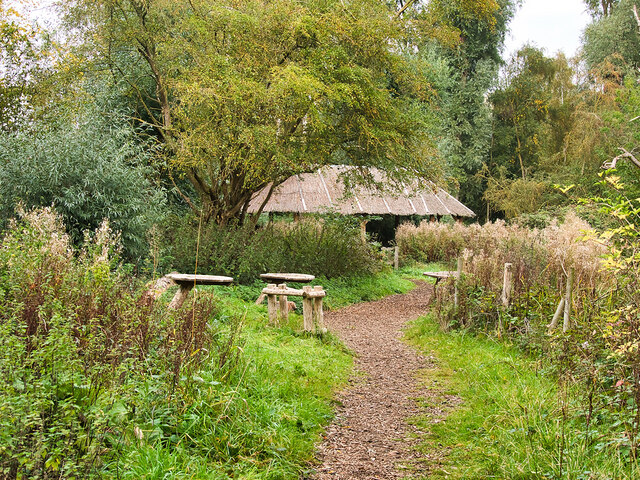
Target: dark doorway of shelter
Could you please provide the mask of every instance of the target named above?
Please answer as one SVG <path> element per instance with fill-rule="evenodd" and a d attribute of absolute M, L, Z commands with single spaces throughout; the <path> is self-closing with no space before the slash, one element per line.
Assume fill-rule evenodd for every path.
<path fill-rule="evenodd" d="M 379 215 L 370 218 L 366 225 L 366 230 L 372 240 L 380 242 L 385 248 L 395 244 L 395 231 L 400 224 L 407 222 L 413 223 L 417 225 L 423 217 L 412 216 Z"/>

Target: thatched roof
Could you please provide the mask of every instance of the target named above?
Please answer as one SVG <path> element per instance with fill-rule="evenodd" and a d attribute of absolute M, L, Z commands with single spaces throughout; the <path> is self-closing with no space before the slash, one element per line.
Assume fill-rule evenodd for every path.
<path fill-rule="evenodd" d="M 455 217 L 474 217 L 475 213 L 465 206 L 442 189 L 430 183 L 414 181 L 409 184 L 394 185 L 385 180 L 387 176 L 379 170 L 372 168 L 370 172 L 374 180 L 385 185 L 384 192 L 374 187 L 355 186 L 348 193 L 341 176 L 350 166 L 327 166 L 314 173 L 306 173 L 292 176 L 276 188 L 263 211 L 268 212 L 319 213 L 330 211 L 348 215 L 357 214 L 388 214 L 404 216 L 415 215 L 425 216 L 442 215 L 451 215 Z M 271 186 L 267 186 L 253 197 L 248 210 L 250 214 L 255 213 L 264 201 Z"/>

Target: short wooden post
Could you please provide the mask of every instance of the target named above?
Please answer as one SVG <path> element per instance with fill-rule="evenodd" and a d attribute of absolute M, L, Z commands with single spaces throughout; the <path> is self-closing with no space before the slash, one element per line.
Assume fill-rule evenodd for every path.
<path fill-rule="evenodd" d="M 399 247 L 396 245 L 394 249 L 394 269 L 397 270 L 399 269 Z"/>
<path fill-rule="evenodd" d="M 268 313 L 269 323 L 277 323 L 278 308 L 276 295 L 272 294 L 267 294 Z M 276 284 L 268 284 L 267 288 L 276 288 Z"/>
<path fill-rule="evenodd" d="M 303 325 L 305 331 L 313 331 L 313 326 L 314 318 L 313 312 L 314 308 L 314 299 L 303 295 L 302 304 L 303 302 Z M 313 291 L 313 287 L 307 285 L 303 287 L 303 293 L 310 293 Z"/>
<path fill-rule="evenodd" d="M 563 333 L 565 333 L 569 330 L 570 324 L 570 314 L 572 303 L 572 293 L 574 284 L 575 276 L 575 268 L 571 267 L 569 273 L 567 281 L 566 290 L 564 309 Z"/>
<path fill-rule="evenodd" d="M 459 303 L 459 290 L 458 285 L 460 281 L 462 273 L 463 265 L 463 258 L 459 257 L 457 260 L 457 269 L 455 281 L 454 286 L 454 305 L 457 310 Z"/>
<path fill-rule="evenodd" d="M 320 331 L 321 332 L 325 332 L 323 317 L 323 297 L 317 297 L 313 299 L 313 322 L 316 328 L 316 332 Z M 317 292 L 322 292 L 324 287 L 320 286 L 315 286 L 314 289 Z"/>
<path fill-rule="evenodd" d="M 513 273 L 512 269 L 513 265 L 510 263 L 505 263 L 504 267 L 503 286 L 502 294 L 501 298 L 503 306 L 507 308 L 510 304 L 513 286 Z"/>
<path fill-rule="evenodd" d="M 287 300 L 288 300 L 286 295 L 281 294 L 279 297 L 279 318 L 286 322 L 288 319 L 288 307 Z M 278 285 L 278 288 L 284 291 L 286 290 L 287 286 L 285 283 Z"/>
<path fill-rule="evenodd" d="M 179 288 L 173 298 L 168 307 L 170 309 L 179 309 L 182 305 L 188 296 L 190 291 L 193 287 L 193 284 L 182 284 Z"/>

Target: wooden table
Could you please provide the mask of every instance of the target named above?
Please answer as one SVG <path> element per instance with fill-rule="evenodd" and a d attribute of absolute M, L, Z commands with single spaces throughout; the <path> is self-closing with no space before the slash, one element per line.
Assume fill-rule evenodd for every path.
<path fill-rule="evenodd" d="M 308 283 L 314 280 L 315 276 L 307 274 L 295 273 L 266 273 L 260 275 L 261 278 L 269 283 L 283 283 L 287 282 L 302 283 Z"/>
<path fill-rule="evenodd" d="M 169 306 L 170 309 L 176 309 L 180 308 L 186 299 L 191 289 L 197 285 L 229 285 L 235 280 L 231 277 L 207 275 L 198 275 L 188 274 L 172 273 L 165 276 L 180 286 Z"/>

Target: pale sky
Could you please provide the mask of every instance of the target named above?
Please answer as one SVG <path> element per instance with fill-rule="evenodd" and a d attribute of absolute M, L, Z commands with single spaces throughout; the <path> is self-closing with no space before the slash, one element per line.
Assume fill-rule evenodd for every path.
<path fill-rule="evenodd" d="M 521 47 L 528 42 L 538 47 L 544 48 L 548 56 L 552 56 L 561 49 L 569 58 L 577 53 L 582 32 L 590 20 L 590 16 L 586 12 L 583 0 L 524 0 L 522 6 L 517 12 L 510 24 L 510 33 L 507 34 L 503 56 L 506 59 Z M 52 15 L 50 9 L 55 0 L 23 0 L 21 10 L 25 11 L 46 24 Z M 19 3 L 14 0 L 7 0 L 8 5 Z"/>
<path fill-rule="evenodd" d="M 551 56 L 561 50 L 568 57 L 574 56 L 579 48 L 582 32 L 591 19 L 582 0 L 524 0 L 522 7 L 518 10 L 510 25 L 510 31 L 507 35 L 503 57 L 507 58 L 527 42 L 534 45 L 545 49 L 546 55 Z"/>

